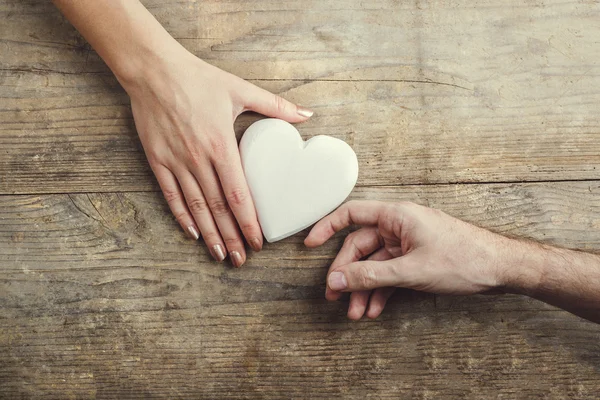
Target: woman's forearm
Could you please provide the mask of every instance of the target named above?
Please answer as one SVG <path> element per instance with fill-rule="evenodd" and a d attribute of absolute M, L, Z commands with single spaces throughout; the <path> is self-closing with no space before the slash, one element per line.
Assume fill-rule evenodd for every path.
<path fill-rule="evenodd" d="M 524 294 L 562 308 L 587 319 L 600 323 L 600 256 L 588 253 L 559 248 L 527 242 L 514 241 L 508 250 L 510 254 L 510 261 L 505 265 L 508 272 L 508 291 Z"/>
<path fill-rule="evenodd" d="M 144 6 L 137 0 L 54 0 L 55 4 L 75 27 L 85 38 L 111 69 L 122 84 L 135 80 L 150 66 L 154 66 L 169 60 L 174 53 L 181 54 L 183 47 L 174 39 L 170 35 Z"/>
<path fill-rule="evenodd" d="M 168 33 L 138 0 L 53 0 L 57 6 L 88 41 L 111 69 L 130 97 L 132 113 L 136 128 L 148 160 L 176 220 L 190 237 L 196 240 L 202 237 L 212 256 L 218 261 L 223 261 L 228 255 L 233 265 L 240 267 L 246 260 L 245 239 L 255 252 L 262 248 L 263 237 L 241 164 L 233 124 L 238 115 L 248 110 L 295 123 L 307 120 L 313 112 L 289 102 L 242 79 L 208 64 L 191 54 Z"/>

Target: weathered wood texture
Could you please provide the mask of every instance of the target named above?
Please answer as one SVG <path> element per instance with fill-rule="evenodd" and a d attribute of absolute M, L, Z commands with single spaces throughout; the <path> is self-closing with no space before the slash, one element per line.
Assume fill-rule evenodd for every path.
<path fill-rule="evenodd" d="M 306 250 L 302 244 L 303 234 L 266 247 L 262 253 L 252 254 L 246 266 L 239 270 L 211 262 L 203 246 L 186 238 L 169 214 L 159 193 L 0 196 L 0 319 L 0 397 L 37 396 L 85 398 L 242 397 L 394 397 L 408 395 L 425 398 L 476 397 L 593 397 L 600 389 L 600 328 L 542 303 L 517 296 L 441 297 L 410 292 L 398 293 L 380 320 L 351 323 L 345 319 L 346 302 L 328 303 L 323 300 L 325 272 L 344 235 L 316 250 Z M 600 182 L 571 183 L 416 186 L 359 189 L 352 196 L 357 199 L 410 200 L 445 209 L 452 214 L 497 231 L 590 250 L 600 249 Z"/>
<path fill-rule="evenodd" d="M 381 1 L 362 3 L 355 1 L 258 1 L 146 2 L 162 23 L 194 53 L 215 64 L 318 111 L 317 116 L 301 128 L 304 135 L 328 134 L 348 140 L 358 153 L 361 170 L 359 185 L 599 179 L 600 175 L 597 106 L 600 102 L 600 47 L 596 44 L 600 33 L 600 8 L 596 2 L 547 1 L 522 5 L 522 1 L 452 1 L 409 2 Z M 0 147 L 0 193 L 133 191 L 155 188 L 136 137 L 127 98 L 98 57 L 47 2 L 0 2 L 0 64 Z M 236 127 L 239 134 L 253 119 L 244 117 Z"/>
<path fill-rule="evenodd" d="M 173 220 L 150 173 L 135 132 L 127 97 L 100 59 L 48 1 L 0 1 L 0 398 L 399 398 L 596 398 L 600 390 L 600 327 L 539 302 L 518 296 L 443 297 L 404 291 L 397 294 L 378 321 L 349 322 L 345 316 L 347 302 L 326 303 L 323 299 L 325 271 L 344 237 L 340 235 L 322 248 L 308 251 L 302 244 L 304 232 L 252 255 L 242 270 L 211 262 L 203 246 L 186 238 Z M 600 7 L 596 1 L 439 0 L 389 1 L 144 0 L 145 4 L 180 42 L 199 57 L 317 111 L 317 115 L 301 128 L 305 137 L 326 133 L 347 140 L 358 152 L 361 173 L 353 198 L 417 201 L 495 231 L 590 251 L 600 251 L 600 151 L 598 107 L 600 103 Z M 238 136 L 257 116 L 244 114 L 235 125 Z"/>

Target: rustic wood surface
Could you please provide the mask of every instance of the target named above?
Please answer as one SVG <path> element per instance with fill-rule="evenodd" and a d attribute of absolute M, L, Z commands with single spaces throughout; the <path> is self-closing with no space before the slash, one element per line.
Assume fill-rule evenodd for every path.
<path fill-rule="evenodd" d="M 127 97 L 102 61 L 47 0 L 0 0 L 0 398 L 320 398 L 596 398 L 600 390 L 600 327 L 545 304 L 519 296 L 448 297 L 399 290 L 379 320 L 351 322 L 345 318 L 347 301 L 328 303 L 323 299 L 325 271 L 343 240 L 343 233 L 322 248 L 308 251 L 302 244 L 304 232 L 250 255 L 247 265 L 240 270 L 212 262 L 203 246 L 186 238 L 171 217 L 148 167 L 136 134 Z M 409 200 L 437 208 L 494 231 L 589 251 L 600 251 L 600 43 L 600 6 L 597 1 L 437 0 L 392 1 L 147 0 L 145 4 L 173 36 L 201 58 L 317 111 L 312 120 L 300 127 L 305 138 L 325 133 L 346 140 L 357 150 L 360 166 L 359 184 L 352 199 Z M 244 115 L 235 123 L 238 135 L 259 116 Z"/>

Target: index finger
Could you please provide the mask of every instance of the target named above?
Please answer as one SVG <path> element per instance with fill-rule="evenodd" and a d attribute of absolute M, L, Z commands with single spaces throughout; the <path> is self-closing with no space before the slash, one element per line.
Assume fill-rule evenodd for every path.
<path fill-rule="evenodd" d="M 383 246 L 383 240 L 379 234 L 377 228 L 372 227 L 370 228 L 363 228 L 349 234 L 346 238 L 343 245 L 330 267 L 328 273 L 328 279 L 330 273 L 340 266 L 361 260 L 378 249 Z M 333 290 L 327 285 L 325 295 L 326 299 L 333 301 L 337 300 L 343 294 Z"/>
<path fill-rule="evenodd" d="M 317 247 L 323 244 L 336 233 L 345 228 L 351 225 L 372 226 L 378 223 L 379 217 L 389 204 L 384 202 L 376 201 L 358 201 L 354 200 L 346 203 L 330 214 L 322 219 L 314 226 L 304 242 L 307 247 Z"/>

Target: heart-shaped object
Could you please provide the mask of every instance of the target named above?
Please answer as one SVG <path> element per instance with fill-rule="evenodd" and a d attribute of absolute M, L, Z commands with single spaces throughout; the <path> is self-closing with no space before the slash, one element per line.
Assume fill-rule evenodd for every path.
<path fill-rule="evenodd" d="M 344 201 L 353 189 L 358 177 L 358 163 L 356 155 L 350 146 L 342 140 L 327 136 L 316 136 L 305 142 L 293 125 L 278 119 L 263 119 L 251 125 L 244 134 L 240 143 L 240 152 L 244 171 L 257 212 L 260 225 L 268 242 L 274 242 L 292 235 L 308 227 L 332 211 Z"/>

